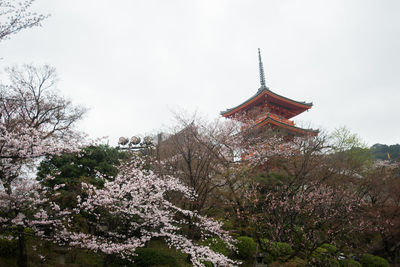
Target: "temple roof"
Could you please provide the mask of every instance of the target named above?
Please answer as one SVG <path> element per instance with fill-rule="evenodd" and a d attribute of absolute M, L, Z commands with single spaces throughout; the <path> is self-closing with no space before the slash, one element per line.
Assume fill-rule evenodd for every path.
<path fill-rule="evenodd" d="M 256 94 L 239 105 L 235 107 L 228 109 L 219 113 L 225 117 L 231 117 L 236 113 L 240 111 L 244 111 L 254 106 L 263 105 L 266 103 L 271 103 L 284 109 L 287 111 L 285 116 L 288 119 L 297 115 L 312 107 L 312 103 L 302 102 L 293 100 L 275 93 L 266 86 L 264 70 L 261 55 L 260 49 L 258 49 L 259 68 L 260 82 L 261 86 L 258 90 Z"/>
<path fill-rule="evenodd" d="M 298 127 L 293 124 L 290 124 L 283 122 L 280 120 L 276 118 L 274 118 L 275 116 L 267 114 L 265 118 L 256 124 L 251 127 L 259 127 L 267 124 L 271 124 L 275 125 L 279 127 L 285 128 L 291 131 L 299 133 L 303 135 L 316 135 L 320 132 L 318 130 L 310 129 L 306 129 Z"/>
<path fill-rule="evenodd" d="M 233 115 L 237 112 L 241 110 L 245 110 L 250 107 L 260 102 L 265 96 L 269 102 L 273 102 L 278 103 L 286 108 L 293 110 L 295 114 L 294 116 L 301 113 L 306 110 L 310 109 L 313 104 L 311 103 L 296 101 L 273 92 L 267 86 L 262 86 L 257 92 L 257 93 L 248 99 L 244 102 L 235 107 L 226 110 L 221 112 L 220 114 L 225 117 L 229 117 Z"/>

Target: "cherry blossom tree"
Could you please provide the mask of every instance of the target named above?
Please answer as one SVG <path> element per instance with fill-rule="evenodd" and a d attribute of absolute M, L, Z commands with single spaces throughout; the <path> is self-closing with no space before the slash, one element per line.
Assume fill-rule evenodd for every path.
<path fill-rule="evenodd" d="M 397 162 L 383 161 L 376 161 L 373 168 L 365 179 L 359 181 L 359 185 L 364 198 L 370 203 L 370 208 L 366 218 L 374 226 L 371 232 L 376 233 L 378 242 L 371 243 L 370 251 L 376 254 L 384 256 L 391 260 L 394 263 L 398 262 L 400 255 L 400 244 L 399 240 L 400 232 L 400 173 L 400 164 Z"/>
<path fill-rule="evenodd" d="M 196 116 L 188 117 L 177 115 L 178 125 L 158 146 L 158 159 L 153 161 L 157 173 L 172 175 L 194 190 L 198 196 L 197 202 L 185 204 L 188 209 L 200 211 L 203 215 L 209 212 L 217 213 L 220 218 L 230 218 L 232 213 L 246 209 L 243 202 L 246 190 L 251 183 L 255 172 L 259 172 L 260 166 L 266 164 L 277 155 L 285 156 L 291 153 L 293 144 L 285 140 L 275 132 L 265 129 L 261 132 L 257 129 L 243 129 L 243 123 L 235 120 L 217 120 L 210 122 Z"/>
<path fill-rule="evenodd" d="M 80 138 L 73 129 L 75 122 L 81 118 L 85 110 L 72 105 L 69 101 L 59 96 L 54 92 L 55 78 L 54 68 L 49 67 L 26 66 L 22 69 L 18 67 L 7 69 L 10 76 L 10 83 L 1 86 L 0 129 L 2 133 L 0 140 L 0 174 L 1 178 L 0 225 L 3 238 L 17 238 L 19 247 L 18 266 L 27 266 L 26 243 L 26 228 L 33 230 L 32 234 L 38 237 L 62 245 L 74 246 L 128 258 L 134 254 L 136 248 L 143 246 L 152 238 L 163 238 L 169 244 L 189 255 L 193 264 L 201 267 L 207 260 L 218 266 L 234 266 L 238 263 L 217 253 L 182 234 L 182 230 L 189 222 L 200 231 L 203 237 L 216 236 L 225 241 L 232 246 L 232 240 L 227 233 L 221 229 L 221 224 L 199 214 L 195 211 L 181 209 L 168 200 L 167 193 L 173 192 L 191 200 L 195 200 L 195 193 L 174 179 L 165 175 L 161 179 L 152 173 L 138 169 L 135 163 L 122 167 L 117 177 L 111 182 L 105 181 L 104 187 L 100 189 L 88 184 L 82 184 L 86 192 L 78 201 L 79 205 L 76 209 L 61 208 L 54 200 L 63 184 L 58 184 L 48 188 L 30 177 L 30 168 L 40 159 L 45 156 L 77 151 L 80 146 Z M 82 233 L 73 222 L 75 216 L 88 214 L 90 230 Z M 50 176 L 45 179 L 55 179 Z"/>
<path fill-rule="evenodd" d="M 24 29 L 36 26 L 40 26 L 42 21 L 49 16 L 31 12 L 30 9 L 32 5 L 35 0 L 14 0 L 10 1 L 4 0 L 0 0 L 0 41 L 1 41 L 10 37 L 10 35 L 15 34 L 20 31 Z"/>
<path fill-rule="evenodd" d="M 198 228 L 202 235 L 203 239 L 213 236 L 218 237 L 232 247 L 233 241 L 226 231 L 222 230 L 221 223 L 200 215 L 194 211 L 179 208 L 168 199 L 168 193 L 174 192 L 192 201 L 196 198 L 194 191 L 183 185 L 178 179 L 169 176 L 159 177 L 152 172 L 141 169 L 137 160 L 125 164 L 120 168 L 119 173 L 113 181 L 105 182 L 104 187 L 100 189 L 90 184 L 82 184 L 88 196 L 78 197 L 78 207 L 72 212 L 77 215 L 81 214 L 87 216 L 90 229 L 86 232 L 78 231 L 74 226 L 72 216 L 68 217 L 62 224 L 62 228 L 56 238 L 57 243 L 96 251 L 100 251 L 106 254 L 115 255 L 128 259 L 135 255 L 135 249 L 144 246 L 153 238 L 161 238 L 169 245 L 189 255 L 194 266 L 204 266 L 204 262 L 208 261 L 217 266 L 236 266 L 238 263 L 216 252 L 183 234 L 183 228 L 187 226 L 189 219 Z"/>
<path fill-rule="evenodd" d="M 49 155 L 55 155 L 65 152 L 77 151 L 83 138 L 73 128 L 75 122 L 82 118 L 85 111 L 83 108 L 72 105 L 69 100 L 59 96 L 55 90 L 56 76 L 55 69 L 48 66 L 39 67 L 26 65 L 21 68 L 15 67 L 7 69 L 9 84 L 1 84 L 0 91 L 0 182 L 0 226 L 3 232 L 11 233 L 7 237 L 17 236 L 19 246 L 19 257 L 18 262 L 19 266 L 26 266 L 27 262 L 25 238 L 25 226 L 35 229 L 35 225 L 51 224 L 47 219 L 46 211 L 43 206 L 46 201 L 46 196 L 37 182 L 31 177 L 32 169 L 40 158 Z"/>
<path fill-rule="evenodd" d="M 253 176 L 253 183 L 248 188 L 245 199 L 245 209 L 237 215 L 242 219 L 250 222 L 252 234 L 259 240 L 262 246 L 261 239 L 266 238 L 270 240 L 290 243 L 297 253 L 307 258 L 315 248 L 325 243 L 337 242 L 339 246 L 352 244 L 353 238 L 363 231 L 371 228 L 371 224 L 364 217 L 369 206 L 368 202 L 363 199 L 356 185 L 350 182 L 358 178 L 358 173 L 344 168 L 350 166 L 335 162 L 339 159 L 332 151 L 327 139 L 323 136 L 304 138 L 296 138 L 286 143 L 290 152 L 283 154 L 277 154 L 261 167 L 258 175 Z"/>
<path fill-rule="evenodd" d="M 302 253 L 306 258 L 310 256 L 312 251 L 323 244 L 335 242 L 339 245 L 350 244 L 351 238 L 365 230 L 369 229 L 369 225 L 359 213 L 365 208 L 366 203 L 355 193 L 339 187 L 333 187 L 317 182 L 311 182 L 296 188 L 286 185 L 277 187 L 264 194 L 257 196 L 249 197 L 253 203 L 252 213 L 249 216 L 258 237 L 291 244 L 297 253 Z M 255 187 L 254 190 L 263 190 L 259 187 Z"/>
<path fill-rule="evenodd" d="M 242 122 L 221 119 L 208 122 L 197 117 L 186 119 L 179 117 L 179 127 L 160 144 L 158 150 L 161 155 L 158 170 L 176 177 L 186 185 L 192 187 L 199 196 L 198 201 L 194 203 L 184 203 L 185 207 L 191 210 L 196 207 L 204 214 L 211 214 L 224 222 L 224 226 L 237 231 L 244 231 L 249 225 L 248 217 L 241 216 L 239 220 L 234 219 L 236 214 L 244 214 L 248 208 L 245 197 L 248 188 L 254 181 L 254 177 L 264 165 L 270 165 L 277 155 L 284 157 L 292 154 L 294 144 L 279 134 L 268 129 L 244 128 Z M 191 223 L 189 220 L 188 234 L 195 238 L 196 231 L 190 227 Z"/>

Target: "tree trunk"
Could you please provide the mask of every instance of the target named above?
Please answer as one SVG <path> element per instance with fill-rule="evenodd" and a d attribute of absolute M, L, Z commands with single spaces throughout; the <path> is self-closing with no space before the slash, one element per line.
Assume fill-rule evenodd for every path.
<path fill-rule="evenodd" d="M 23 226 L 18 226 L 18 256 L 17 263 L 18 267 L 27 267 L 27 257 L 26 240 Z"/>

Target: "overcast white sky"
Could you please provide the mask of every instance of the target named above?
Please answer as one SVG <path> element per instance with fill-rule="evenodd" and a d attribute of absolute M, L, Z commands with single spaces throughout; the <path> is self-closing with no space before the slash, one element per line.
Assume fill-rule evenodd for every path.
<path fill-rule="evenodd" d="M 90 110 L 80 127 L 92 137 L 109 136 L 110 144 L 115 144 L 119 136 L 152 133 L 171 123 L 173 117 L 171 110 L 184 109 L 190 112 L 198 112 L 212 118 L 219 117 L 219 112 L 237 105 L 256 93 L 259 83 L 257 48 L 261 48 L 268 87 L 275 92 L 298 101 L 314 102 L 313 109 L 295 118 L 295 122 L 330 131 L 343 125 L 362 137 L 370 145 L 377 143 L 395 144 L 400 142 L 400 0 L 338 0 L 332 1 L 310 0 L 295 1 L 287 0 L 200 0 L 160 1 L 104 0 L 37 0 L 32 8 L 43 13 L 52 15 L 41 27 L 25 30 L 0 44 L 0 67 L 23 63 L 50 64 L 57 68 L 61 80 L 58 88 L 75 103 L 87 106 Z"/>

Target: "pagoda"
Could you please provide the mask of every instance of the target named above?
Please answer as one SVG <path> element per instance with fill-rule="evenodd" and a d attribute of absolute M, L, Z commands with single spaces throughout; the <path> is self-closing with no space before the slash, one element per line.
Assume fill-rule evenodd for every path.
<path fill-rule="evenodd" d="M 313 104 L 311 103 L 296 101 L 278 94 L 272 91 L 266 86 L 265 77 L 261 56 L 260 49 L 258 49 L 260 79 L 261 87 L 258 89 L 257 93 L 242 103 L 221 113 L 222 117 L 238 120 L 244 123 L 244 128 L 255 127 L 263 129 L 268 127 L 288 135 L 294 136 L 317 135 L 319 131 L 301 128 L 296 126 L 293 120 L 289 120 L 292 118 L 311 108 Z"/>

